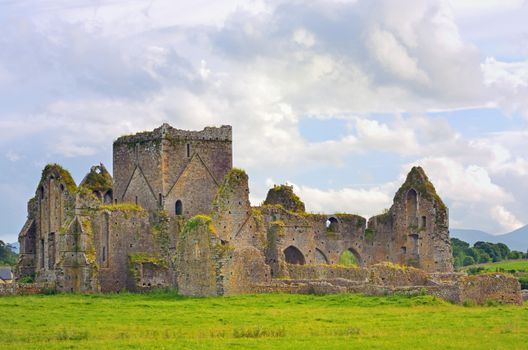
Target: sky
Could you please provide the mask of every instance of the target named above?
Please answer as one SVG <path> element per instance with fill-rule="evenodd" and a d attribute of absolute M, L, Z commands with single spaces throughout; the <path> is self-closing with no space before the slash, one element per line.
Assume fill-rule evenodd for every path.
<path fill-rule="evenodd" d="M 257 205 L 264 199 L 268 188 L 276 183 L 291 183 L 310 211 L 320 213 L 348 212 L 370 217 L 390 207 L 394 194 L 413 165 L 421 165 L 450 209 L 450 225 L 454 228 L 480 229 L 498 235 L 528 224 L 528 23 L 528 1 L 502 0 L 375 0 L 277 1 L 65 0 L 48 1 L 0 0 L 0 240 L 13 243 L 25 221 L 27 200 L 34 195 L 43 167 L 48 163 L 61 163 L 79 183 L 92 165 L 102 162 L 112 169 L 112 141 L 121 135 L 152 129 L 166 122 L 177 128 L 201 130 L 205 126 L 233 125 L 234 165 L 249 172 L 252 205 Z"/>

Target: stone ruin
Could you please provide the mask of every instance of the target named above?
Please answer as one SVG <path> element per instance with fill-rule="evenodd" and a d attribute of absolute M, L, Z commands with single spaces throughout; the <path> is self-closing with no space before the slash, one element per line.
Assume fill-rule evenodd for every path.
<path fill-rule="evenodd" d="M 178 289 L 182 295 L 208 296 L 263 292 L 322 293 L 362 292 L 367 294 L 406 293 L 430 293 L 455 302 L 470 300 L 481 303 L 491 300 L 512 303 L 522 302 L 519 283 L 507 275 L 470 276 L 453 272 L 452 258 L 448 226 L 448 210 L 421 167 L 413 167 L 395 196 L 393 206 L 386 212 L 368 219 L 352 214 L 312 214 L 306 212 L 304 204 L 288 185 L 274 186 L 261 206 L 252 207 L 249 200 L 248 177 L 244 171 L 232 167 L 232 130 L 230 126 L 208 127 L 201 131 L 183 131 L 165 124 L 155 130 L 118 138 L 113 145 L 113 178 L 103 165 L 93 166 L 78 187 L 67 170 L 56 164 L 45 166 L 34 197 L 28 202 L 28 218 L 19 235 L 20 256 L 16 271 L 17 280 L 32 278 L 36 285 L 64 292 L 96 292 L 143 291 L 160 288 Z M 355 262 L 356 266 L 342 266 L 340 260 L 345 252 Z"/>

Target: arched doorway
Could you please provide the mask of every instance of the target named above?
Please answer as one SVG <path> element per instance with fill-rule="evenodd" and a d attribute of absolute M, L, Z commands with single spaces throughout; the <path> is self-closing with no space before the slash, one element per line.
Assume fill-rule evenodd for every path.
<path fill-rule="evenodd" d="M 338 264 L 346 266 L 362 266 L 363 262 L 359 254 L 352 248 L 348 248 L 348 249 L 342 252 L 339 258 Z"/>
<path fill-rule="evenodd" d="M 303 265 L 305 264 L 305 260 L 304 256 L 301 251 L 297 248 L 293 246 L 290 246 L 284 250 L 284 254 L 286 262 L 290 264 L 294 264 Z"/>
<path fill-rule="evenodd" d="M 183 213 L 183 205 L 181 201 L 182 200 L 177 200 L 175 204 L 175 214 L 178 215 L 182 215 Z"/>

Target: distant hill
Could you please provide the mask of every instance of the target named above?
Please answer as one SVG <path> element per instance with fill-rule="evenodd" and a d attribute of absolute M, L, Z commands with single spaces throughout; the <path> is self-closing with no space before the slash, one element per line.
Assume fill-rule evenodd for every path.
<path fill-rule="evenodd" d="M 473 245 L 476 241 L 484 241 L 494 243 L 505 243 L 510 249 L 525 252 L 528 250 L 528 224 L 512 232 L 500 235 L 494 235 L 480 230 L 460 229 L 450 229 L 450 233 L 451 237 L 458 238 Z"/>

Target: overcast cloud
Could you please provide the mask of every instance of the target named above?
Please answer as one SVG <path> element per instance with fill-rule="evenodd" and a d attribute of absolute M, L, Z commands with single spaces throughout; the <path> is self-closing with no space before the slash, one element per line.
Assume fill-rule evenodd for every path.
<path fill-rule="evenodd" d="M 92 164 L 101 161 L 111 165 L 111 142 L 122 134 L 155 128 L 165 121 L 178 128 L 202 129 L 206 125 L 232 124 L 234 129 L 234 164 L 249 172 L 252 204 L 259 204 L 272 182 L 292 182 L 310 210 L 317 212 L 349 211 L 370 217 L 389 207 L 394 194 L 412 165 L 422 165 L 450 208 L 451 227 L 482 229 L 492 233 L 506 232 L 528 223 L 527 149 L 528 91 L 528 4 L 523 1 L 399 1 L 383 0 L 331 1 L 104 1 L 0 1 L 0 163 L 4 171 L 0 176 L 1 213 L 0 239 L 14 241 L 24 220 L 26 200 L 34 193 L 41 168 L 48 162 L 61 162 L 80 180 Z"/>

